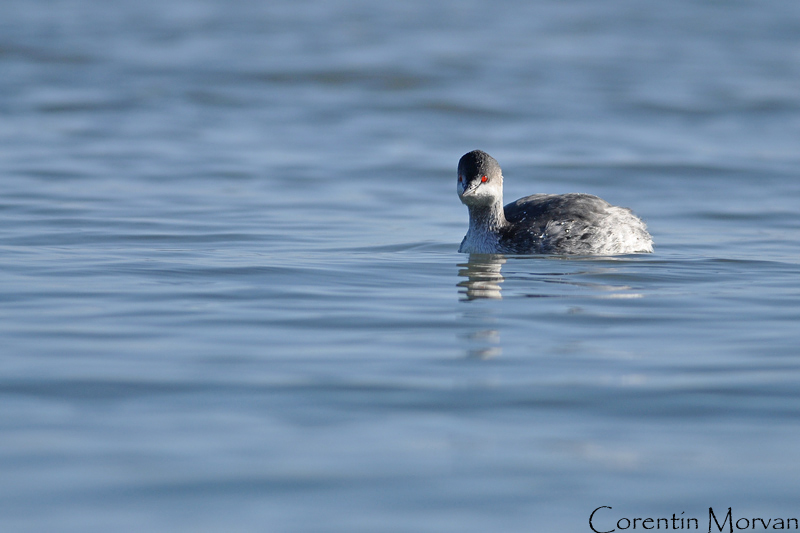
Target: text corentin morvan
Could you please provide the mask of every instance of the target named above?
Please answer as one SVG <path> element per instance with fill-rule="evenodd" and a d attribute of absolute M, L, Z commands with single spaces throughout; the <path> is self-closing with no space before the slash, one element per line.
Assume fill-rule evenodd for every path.
<path fill-rule="evenodd" d="M 699 520 L 695 518 L 684 517 L 683 512 L 679 515 L 673 514 L 671 518 L 629 518 L 625 517 L 617 519 L 615 524 L 607 516 L 603 516 L 605 509 L 612 510 L 611 506 L 599 506 L 590 514 L 589 523 L 591 530 L 595 533 L 611 533 L 622 531 L 642 529 L 646 530 L 659 529 L 673 530 L 692 529 L 699 530 Z M 708 522 L 708 532 L 729 532 L 760 529 L 769 530 L 798 529 L 798 518 L 773 518 L 747 517 L 735 518 L 730 507 L 722 518 L 718 518 L 712 507 L 709 507 Z"/>

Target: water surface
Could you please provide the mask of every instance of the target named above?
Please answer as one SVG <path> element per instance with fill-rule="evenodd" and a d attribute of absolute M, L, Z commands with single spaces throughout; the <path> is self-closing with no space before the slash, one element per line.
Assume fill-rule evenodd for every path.
<path fill-rule="evenodd" d="M 736 516 L 799 517 L 800 431 L 800 180 L 800 60 L 800 8 L 789 2 L 680 2 L 662 8 L 634 2 L 405 2 L 393 6 L 348 0 L 309 2 L 57 2 L 9 0 L 0 6 L 0 530 L 17 532 L 201 531 L 370 532 L 587 531 L 591 510 L 612 505 L 602 526 L 622 517 L 692 516 L 705 530 L 708 506 L 733 509 Z M 462 154 L 479 147 L 503 164 L 508 200 L 535 193 L 588 192 L 633 209 L 647 221 L 656 243 L 655 254 L 606 258 L 469 256 L 456 253 L 468 219 L 455 194 L 455 165 Z"/>

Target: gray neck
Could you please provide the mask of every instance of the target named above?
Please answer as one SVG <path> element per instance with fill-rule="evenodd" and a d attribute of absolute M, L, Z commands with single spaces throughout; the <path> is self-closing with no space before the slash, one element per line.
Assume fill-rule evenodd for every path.
<path fill-rule="evenodd" d="M 468 206 L 469 216 L 469 232 L 474 235 L 485 233 L 496 233 L 502 228 L 509 225 L 505 217 L 502 203 L 502 199 L 497 199 L 492 205 Z"/>

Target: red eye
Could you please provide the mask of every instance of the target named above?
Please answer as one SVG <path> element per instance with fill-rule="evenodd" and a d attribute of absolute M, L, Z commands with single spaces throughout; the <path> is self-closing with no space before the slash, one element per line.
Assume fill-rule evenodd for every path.
<path fill-rule="evenodd" d="M 463 181 L 463 179 L 461 175 L 458 176 L 458 181 L 461 182 Z"/>
<path fill-rule="evenodd" d="M 486 175 L 483 175 L 481 179 L 481 182 L 484 183 L 488 181 L 488 179 Z"/>

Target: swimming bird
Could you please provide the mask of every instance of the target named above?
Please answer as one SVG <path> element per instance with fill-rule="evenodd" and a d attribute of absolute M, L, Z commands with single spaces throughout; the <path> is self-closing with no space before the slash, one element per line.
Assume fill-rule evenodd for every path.
<path fill-rule="evenodd" d="M 566 254 L 609 255 L 653 252 L 653 242 L 644 222 L 626 208 L 614 206 L 596 196 L 580 193 L 560 194 L 534 194 L 503 206 L 503 176 L 499 163 L 486 152 L 474 149 L 459 160 L 457 190 L 461 202 L 467 206 L 469 213 L 469 229 L 460 246 L 459 252 L 494 254 Z"/>

